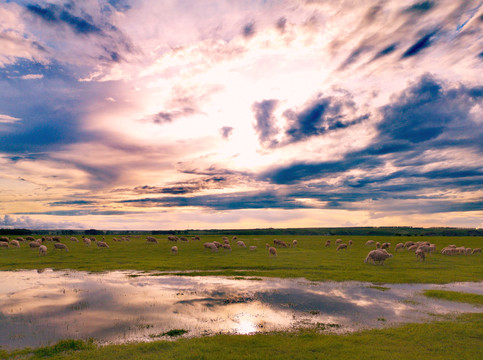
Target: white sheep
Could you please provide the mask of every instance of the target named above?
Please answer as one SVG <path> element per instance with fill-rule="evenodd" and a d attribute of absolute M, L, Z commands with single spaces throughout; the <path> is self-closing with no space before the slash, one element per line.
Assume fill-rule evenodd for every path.
<path fill-rule="evenodd" d="M 67 252 L 69 251 L 68 247 L 65 244 L 61 243 L 55 243 L 54 246 L 55 249 L 64 250 Z"/>
<path fill-rule="evenodd" d="M 470 248 L 466 248 L 465 255 L 470 255 L 472 253 L 472 249 Z"/>
<path fill-rule="evenodd" d="M 10 246 L 11 245 L 15 247 L 18 247 L 19 249 L 20 245 L 20 244 L 18 240 L 11 240 L 10 242 Z"/>
<path fill-rule="evenodd" d="M 32 248 L 36 248 L 40 247 L 41 243 L 41 239 L 36 239 L 38 240 L 32 241 L 29 243 L 29 246 Z"/>
<path fill-rule="evenodd" d="M 40 255 L 45 256 L 47 252 L 47 247 L 45 245 L 41 245 L 40 247 L 39 245 L 39 257 Z"/>
<path fill-rule="evenodd" d="M 222 248 L 229 251 L 232 251 L 231 245 L 229 244 L 224 244 L 223 243 Z"/>
<path fill-rule="evenodd" d="M 338 251 L 343 249 L 347 250 L 347 244 L 340 244 L 337 248 L 336 250 Z"/>
<path fill-rule="evenodd" d="M 266 249 L 269 249 L 270 246 L 267 242 L 265 245 Z"/>
<path fill-rule="evenodd" d="M 272 256 L 277 257 L 277 252 L 276 248 L 272 247 L 269 247 L 268 252 L 269 252 L 269 256 Z"/>
<path fill-rule="evenodd" d="M 421 259 L 419 260 L 424 261 L 425 259 L 425 254 L 424 250 L 420 249 L 422 248 L 420 246 L 415 252 L 416 258 Z"/>
<path fill-rule="evenodd" d="M 188 239 L 185 237 L 181 237 L 179 238 L 181 241 L 188 242 Z"/>
<path fill-rule="evenodd" d="M 176 242 L 180 239 L 176 236 L 169 235 L 168 237 L 168 241 L 171 241 Z"/>
<path fill-rule="evenodd" d="M 176 246 L 172 246 L 171 249 L 171 254 L 175 255 L 178 254 L 178 247 Z"/>
<path fill-rule="evenodd" d="M 203 244 L 204 248 L 209 249 L 210 249 L 215 252 L 219 251 L 218 250 L 218 248 L 214 243 L 210 242 L 207 242 Z"/>
<path fill-rule="evenodd" d="M 80 241 L 76 238 L 78 237 L 70 237 L 70 240 L 73 242 L 78 242 Z"/>
<path fill-rule="evenodd" d="M 219 242 L 215 241 L 211 242 L 218 248 L 222 247 L 222 244 Z"/>
<path fill-rule="evenodd" d="M 374 244 L 376 242 L 373 240 L 368 240 L 365 244 L 365 246 L 370 246 Z"/>
<path fill-rule="evenodd" d="M 395 248 L 396 253 L 399 249 L 403 249 L 404 248 L 404 244 L 402 243 L 398 243 Z"/>
<path fill-rule="evenodd" d="M 380 242 L 376 242 L 376 249 L 380 249 L 381 247 L 381 243 Z"/>
<path fill-rule="evenodd" d="M 404 245 L 405 248 L 409 248 L 410 246 L 417 245 L 412 241 L 407 241 Z"/>
<path fill-rule="evenodd" d="M 246 246 L 244 242 L 240 240 L 236 242 L 238 243 L 237 244 L 238 246 L 246 248 Z"/>
<path fill-rule="evenodd" d="M 224 242 L 224 244 L 230 244 L 230 241 L 227 239 L 225 239 Z"/>
<path fill-rule="evenodd" d="M 298 241 L 294 239 L 292 242 L 292 247 L 296 247 L 298 245 Z"/>
<path fill-rule="evenodd" d="M 4 241 L 0 241 L 0 247 L 7 248 L 9 248 L 9 243 Z"/>
<path fill-rule="evenodd" d="M 338 244 L 342 243 L 342 239 L 336 239 L 335 243 Z"/>
<path fill-rule="evenodd" d="M 238 239 L 237 236 L 233 236 L 232 238 L 232 242 L 233 241 Z"/>
<path fill-rule="evenodd" d="M 349 240 L 348 243 L 349 246 L 352 246 L 353 244 L 353 240 Z"/>
<path fill-rule="evenodd" d="M 388 249 L 390 247 L 391 243 L 387 242 L 384 242 L 381 246 L 382 249 Z"/>
<path fill-rule="evenodd" d="M 109 248 L 108 244 L 105 242 L 101 241 L 97 241 L 97 245 L 100 249 L 101 247 L 104 248 Z"/>
<path fill-rule="evenodd" d="M 419 245 L 415 244 L 410 246 L 406 249 L 409 251 L 413 251 L 415 252 L 418 248 L 418 246 Z"/>
<path fill-rule="evenodd" d="M 327 240 L 325 244 L 325 247 L 329 247 L 331 244 L 331 240 Z"/>
<path fill-rule="evenodd" d="M 91 244 L 91 240 L 88 238 L 83 238 L 83 241 L 85 245 L 90 246 Z"/>
<path fill-rule="evenodd" d="M 158 242 L 156 238 L 149 236 L 146 238 L 146 242 L 149 243 L 153 243 L 158 244 Z"/>
<path fill-rule="evenodd" d="M 277 239 L 276 239 L 273 240 L 275 246 L 276 245 L 286 248 L 288 247 L 288 246 L 285 241 Z"/>
<path fill-rule="evenodd" d="M 255 251 L 257 247 L 255 246 L 249 246 L 249 250 L 251 251 Z"/>
<path fill-rule="evenodd" d="M 375 265 L 377 261 L 380 264 L 384 265 L 384 261 L 388 258 L 393 257 L 393 255 L 388 253 L 386 250 L 382 249 L 376 249 L 378 250 L 373 250 L 369 252 L 364 262 L 364 263 L 373 262 L 371 263 Z"/>
<path fill-rule="evenodd" d="M 472 252 L 472 254 L 481 253 L 482 251 L 482 249 L 480 248 L 474 248 Z"/>

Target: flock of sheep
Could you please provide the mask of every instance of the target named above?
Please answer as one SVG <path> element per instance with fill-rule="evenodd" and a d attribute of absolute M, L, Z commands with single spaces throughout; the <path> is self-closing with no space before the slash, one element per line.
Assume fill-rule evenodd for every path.
<path fill-rule="evenodd" d="M 0 248 L 19 247 L 21 242 L 29 242 L 29 248 L 38 248 L 39 255 L 43 256 L 47 254 L 48 249 L 44 242 L 54 242 L 54 249 L 69 251 L 68 246 L 61 242 L 61 238 L 57 236 L 46 236 L 36 239 L 30 236 L 25 238 L 19 237 L 12 239 L 4 236 L 0 238 Z M 391 243 L 387 242 L 382 243 L 372 240 L 368 240 L 365 244 L 366 247 L 375 247 L 375 249 L 369 251 L 363 263 L 379 264 L 383 265 L 386 259 L 393 257 L 387 250 L 391 247 Z M 436 251 L 436 245 L 426 241 L 413 242 L 412 240 L 405 243 L 399 243 L 394 247 L 394 251 L 405 250 L 414 252 L 417 259 L 424 261 L 427 255 Z M 227 251 L 232 251 L 232 243 L 240 248 L 247 248 L 244 241 L 238 240 L 237 236 L 233 236 L 230 241 L 226 236 L 222 238 L 222 242 L 214 241 L 203 243 L 203 248 L 217 253 L 220 249 Z M 481 253 L 481 248 L 470 249 L 463 246 L 450 245 L 440 250 L 443 255 L 469 255 Z M 277 257 L 277 247 L 282 248 L 295 247 L 299 244 L 297 240 L 287 243 L 284 240 L 274 239 L 272 246 L 266 242 L 265 246 L 270 257 Z M 102 241 L 98 240 L 94 237 L 87 237 L 83 236 L 82 241 L 86 246 L 90 246 L 94 241 L 99 248 L 110 248 L 103 236 Z M 342 239 L 335 239 L 336 251 L 347 250 L 354 244 L 350 239 L 347 243 L 343 243 Z M 169 235 L 166 239 L 171 242 L 189 242 L 188 238 Z M 130 236 L 124 236 L 120 238 L 113 237 L 112 241 L 117 242 L 130 241 Z M 147 236 L 146 243 L 151 244 L 158 244 L 158 239 L 151 236 Z M 178 245 L 171 246 L 171 254 L 175 255 L 178 254 Z M 248 247 L 249 251 L 257 251 L 257 246 L 252 245 Z M 70 242 L 79 242 L 78 237 L 69 237 Z M 332 244 L 332 240 L 326 240 L 325 247 L 330 247 Z M 196 236 L 190 238 L 193 241 L 201 241 L 200 237 Z"/>

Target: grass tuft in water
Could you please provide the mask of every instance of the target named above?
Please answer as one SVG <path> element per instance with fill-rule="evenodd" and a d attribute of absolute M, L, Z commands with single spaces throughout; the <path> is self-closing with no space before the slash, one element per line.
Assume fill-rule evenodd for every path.
<path fill-rule="evenodd" d="M 451 291 L 443 290 L 425 290 L 422 294 L 428 297 L 433 298 L 452 301 L 469 303 L 479 305 L 483 305 L 483 295 Z"/>
<path fill-rule="evenodd" d="M 369 288 L 376 289 L 376 290 L 385 291 L 390 290 L 390 288 L 388 287 L 373 285 L 367 287 Z"/>

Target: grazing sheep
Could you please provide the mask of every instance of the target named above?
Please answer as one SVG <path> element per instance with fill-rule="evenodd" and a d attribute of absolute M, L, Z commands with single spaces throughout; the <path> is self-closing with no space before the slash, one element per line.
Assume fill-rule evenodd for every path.
<path fill-rule="evenodd" d="M 26 240 L 22 237 L 17 237 L 16 240 L 20 242 L 24 242 Z"/>
<path fill-rule="evenodd" d="M 298 241 L 294 239 L 292 242 L 292 247 L 296 247 L 298 243 Z"/>
<path fill-rule="evenodd" d="M 435 244 L 431 244 L 429 246 L 431 254 L 432 253 L 436 251 L 436 246 Z"/>
<path fill-rule="evenodd" d="M 47 252 L 47 247 L 45 245 L 41 245 L 40 247 L 39 245 L 39 257 L 40 255 L 45 256 Z"/>
<path fill-rule="evenodd" d="M 472 252 L 472 254 L 481 253 L 482 251 L 482 249 L 480 248 L 474 248 Z"/>
<path fill-rule="evenodd" d="M 380 249 L 381 247 L 381 243 L 380 242 L 376 242 L 376 249 Z"/>
<path fill-rule="evenodd" d="M 364 263 L 373 262 L 371 263 L 375 265 L 377 261 L 380 264 L 384 265 L 384 261 L 388 258 L 392 257 L 393 255 L 388 253 L 387 251 L 379 249 L 375 250 L 371 250 L 364 261 Z"/>
<path fill-rule="evenodd" d="M 421 248 L 420 246 L 415 252 L 416 258 L 421 259 L 419 260 L 424 261 L 425 259 L 425 253 Z"/>
<path fill-rule="evenodd" d="M 274 239 L 274 241 L 273 239 L 274 245 L 278 245 L 282 247 L 286 248 L 289 246 L 283 241 L 278 239 Z"/>
<path fill-rule="evenodd" d="M 257 247 L 255 246 L 249 246 L 249 250 L 251 251 L 255 251 Z"/>
<path fill-rule="evenodd" d="M 343 249 L 347 250 L 347 244 L 340 244 L 337 248 L 336 250 L 338 251 Z"/>
<path fill-rule="evenodd" d="M 61 240 L 61 238 L 59 236 L 55 236 L 51 238 L 53 240 L 51 241 L 60 242 Z"/>
<path fill-rule="evenodd" d="M 229 251 L 232 251 L 231 245 L 229 244 L 224 244 L 223 243 L 222 248 Z"/>
<path fill-rule="evenodd" d="M 369 246 L 375 244 L 375 241 L 373 240 L 368 240 L 365 244 L 365 246 Z"/>
<path fill-rule="evenodd" d="M 101 241 L 97 241 L 97 245 L 100 249 L 101 247 L 104 248 L 109 248 L 108 244 L 105 242 Z"/>
<path fill-rule="evenodd" d="M 218 248 L 222 247 L 222 244 L 216 241 L 211 242 Z"/>
<path fill-rule="evenodd" d="M 9 248 L 9 243 L 4 241 L 0 241 L 0 247 L 7 248 Z"/>
<path fill-rule="evenodd" d="M 456 249 L 457 248 L 450 247 L 446 247 L 441 250 L 441 254 L 447 255 L 451 255 L 451 256 L 459 254 L 458 253 Z"/>
<path fill-rule="evenodd" d="M 466 248 L 464 247 L 458 247 L 454 250 L 456 250 L 457 254 L 464 254 L 462 255 L 466 254 Z"/>
<path fill-rule="evenodd" d="M 399 249 L 403 249 L 404 248 L 404 244 L 402 243 L 398 243 L 395 248 L 396 253 Z"/>
<path fill-rule="evenodd" d="M 25 240 L 26 239 L 28 241 L 35 241 L 35 238 L 31 236 L 26 236 Z"/>
<path fill-rule="evenodd" d="M 387 242 L 384 242 L 381 246 L 382 249 L 388 249 L 390 247 L 391 243 Z"/>
<path fill-rule="evenodd" d="M 176 242 L 180 239 L 176 236 L 169 235 L 168 237 L 168 241 L 171 241 Z"/>
<path fill-rule="evenodd" d="M 270 246 L 267 242 L 265 245 L 268 250 Z"/>
<path fill-rule="evenodd" d="M 470 255 L 472 251 L 472 249 L 470 248 L 466 248 L 465 256 L 466 255 Z"/>
<path fill-rule="evenodd" d="M 199 236 L 195 236 L 193 240 L 200 241 L 201 240 Z"/>
<path fill-rule="evenodd" d="M 203 244 L 204 248 L 209 249 L 210 249 L 215 252 L 219 251 L 218 250 L 218 248 L 214 243 L 210 242 L 207 242 Z"/>
<path fill-rule="evenodd" d="M 417 250 L 418 246 L 419 245 L 415 244 L 407 248 L 408 251 L 413 251 L 415 252 Z"/>
<path fill-rule="evenodd" d="M 269 256 L 272 256 L 277 257 L 277 252 L 276 248 L 272 247 L 269 247 L 268 252 L 269 252 Z"/>
<path fill-rule="evenodd" d="M 176 246 L 172 246 L 171 249 L 171 254 L 175 255 L 178 254 L 178 247 Z"/>
<path fill-rule="evenodd" d="M 222 236 L 222 241 L 225 242 L 223 241 L 228 240 L 228 237 L 224 236 L 223 238 Z"/>
<path fill-rule="evenodd" d="M 73 242 L 78 242 L 80 241 L 76 238 L 78 237 L 70 237 L 70 240 Z"/>
<path fill-rule="evenodd" d="M 225 239 L 224 242 L 224 244 L 230 244 L 230 241 L 227 239 Z"/>
<path fill-rule="evenodd" d="M 10 246 L 11 245 L 15 247 L 18 247 L 19 249 L 20 245 L 20 244 L 18 240 L 11 240 L 10 242 Z"/>
<path fill-rule="evenodd" d="M 67 252 L 69 251 L 68 247 L 65 244 L 61 243 L 55 243 L 54 246 L 55 249 L 64 250 Z"/>
<path fill-rule="evenodd" d="M 41 240 L 39 239 L 35 241 L 31 241 L 29 244 L 30 247 L 32 248 L 36 248 L 40 247 L 41 243 Z"/>
<path fill-rule="evenodd" d="M 455 248 L 458 246 L 454 245 L 449 245 L 446 247 L 451 248 Z"/>
<path fill-rule="evenodd" d="M 246 246 L 244 242 L 240 240 L 241 241 L 237 241 L 237 244 L 238 246 L 246 248 Z"/>
<path fill-rule="evenodd" d="M 233 241 L 238 239 L 237 236 L 233 236 L 232 238 L 232 242 Z"/>
<path fill-rule="evenodd" d="M 95 242 L 98 240 L 94 237 L 90 237 L 91 242 Z"/>
<path fill-rule="evenodd" d="M 146 242 L 149 243 L 153 243 L 158 244 L 158 242 L 156 238 L 149 236 L 146 238 Z"/>
<path fill-rule="evenodd" d="M 331 244 L 331 240 L 327 240 L 325 244 L 325 247 L 329 247 Z"/>
<path fill-rule="evenodd" d="M 1 236 L 3 237 L 0 237 L 0 242 L 7 242 L 7 243 L 9 242 L 9 238 L 5 236 Z"/>
<path fill-rule="evenodd" d="M 417 250 L 420 250 L 426 253 L 429 253 L 430 251 L 430 246 L 426 245 L 420 245 Z"/>
<path fill-rule="evenodd" d="M 335 243 L 338 244 L 342 243 L 342 239 L 336 239 Z"/>
<path fill-rule="evenodd" d="M 185 237 L 181 237 L 179 238 L 181 241 L 188 242 L 188 239 Z"/>
<path fill-rule="evenodd" d="M 92 245 L 91 244 L 91 240 L 87 238 L 83 238 L 83 243 L 88 246 Z"/>
<path fill-rule="evenodd" d="M 352 246 L 353 244 L 353 240 L 349 240 L 348 243 L 349 246 Z"/>
<path fill-rule="evenodd" d="M 414 245 L 416 244 L 412 241 L 409 241 L 405 243 L 404 246 L 405 248 L 409 248 L 409 247 Z"/>

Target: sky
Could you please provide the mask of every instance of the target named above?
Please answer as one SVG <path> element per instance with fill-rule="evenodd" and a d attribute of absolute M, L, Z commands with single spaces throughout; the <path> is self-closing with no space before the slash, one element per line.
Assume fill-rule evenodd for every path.
<path fill-rule="evenodd" d="M 128 0 L 42 1 L 0 0 L 0 227 L 39 229 L 101 229 L 124 230 L 378 226 L 420 226 L 483 227 L 483 1 L 436 1 L 224 0 L 212 1 L 168 0 L 162 1 Z"/>

